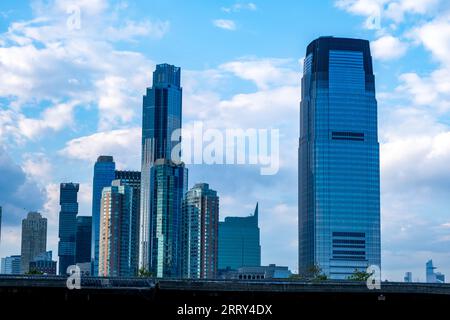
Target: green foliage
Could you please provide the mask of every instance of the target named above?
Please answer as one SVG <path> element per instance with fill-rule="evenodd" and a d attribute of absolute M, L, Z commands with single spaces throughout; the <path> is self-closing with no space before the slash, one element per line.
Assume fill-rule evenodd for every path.
<path fill-rule="evenodd" d="M 148 278 L 153 277 L 153 276 L 152 272 L 151 272 L 144 268 L 140 268 L 142 269 L 139 269 L 138 274 L 139 277 Z"/>
<path fill-rule="evenodd" d="M 30 269 L 26 274 L 27 275 L 43 275 L 44 273 L 38 270 L 34 269 Z"/>
<path fill-rule="evenodd" d="M 348 277 L 348 280 L 359 281 L 367 281 L 367 279 L 374 273 L 368 273 L 364 271 L 360 271 L 357 269 L 355 269 L 354 273 Z"/>

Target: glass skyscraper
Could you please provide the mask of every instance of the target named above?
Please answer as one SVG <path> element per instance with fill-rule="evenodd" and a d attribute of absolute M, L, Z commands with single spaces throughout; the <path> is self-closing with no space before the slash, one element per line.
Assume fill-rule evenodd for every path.
<path fill-rule="evenodd" d="M 103 188 L 111 186 L 111 182 L 115 179 L 115 163 L 112 156 L 106 156 L 99 156 L 94 166 L 92 201 L 92 243 L 91 241 L 92 271 L 92 275 L 98 275 L 99 244 L 100 236 L 100 207 Z"/>
<path fill-rule="evenodd" d="M 91 263 L 91 250 L 92 228 L 92 217 L 88 216 L 78 216 L 77 219 L 76 244 L 76 263 Z"/>
<path fill-rule="evenodd" d="M 122 183 L 121 180 L 114 180 L 111 186 L 103 188 L 101 203 L 100 237 L 99 250 L 99 276 L 135 276 L 137 271 L 136 263 L 135 259 L 137 247 L 136 238 L 132 236 L 137 227 L 134 225 L 138 213 L 136 204 L 133 201 L 133 188 L 128 185 Z"/>
<path fill-rule="evenodd" d="M 160 248 L 158 244 L 151 244 L 156 239 L 156 235 L 151 233 L 161 227 L 152 225 L 155 220 L 151 212 L 159 212 L 160 208 L 154 208 L 156 199 L 161 199 L 159 194 L 152 195 L 152 192 L 164 193 L 154 188 L 158 185 L 157 180 L 152 179 L 152 172 L 161 179 L 171 179 L 172 174 L 183 176 L 185 171 L 184 165 L 175 170 L 173 164 L 163 162 L 157 169 L 153 170 L 156 159 L 172 160 L 171 153 L 174 146 L 181 141 L 181 137 L 171 141 L 172 132 L 181 128 L 182 118 L 182 89 L 180 85 L 180 68 L 167 64 L 158 64 L 153 74 L 153 83 L 151 88 L 147 88 L 146 94 L 143 98 L 142 143 L 141 189 L 140 216 L 139 267 L 148 270 L 155 270 L 156 266 L 151 266 L 152 261 L 162 261 L 155 258 L 157 248 Z M 178 190 L 167 190 L 163 192 L 173 192 L 177 194 L 169 197 L 178 197 Z M 164 178 L 160 176 L 164 172 L 170 175 Z M 168 253 L 160 252 L 161 256 Z M 166 250 L 173 250 L 172 247 Z M 180 202 L 177 206 L 182 206 Z"/>
<path fill-rule="evenodd" d="M 334 279 L 345 279 L 357 269 L 363 271 L 370 265 L 380 265 L 380 189 L 379 148 L 377 132 L 377 104 L 375 96 L 375 84 L 369 42 L 365 40 L 328 37 L 321 37 L 308 45 L 304 63 L 300 112 L 299 169 L 299 272 L 305 274 L 314 266 L 318 266 L 324 274 Z"/>
<path fill-rule="evenodd" d="M 79 189 L 79 184 L 75 183 L 60 183 L 60 202 L 59 225 L 59 241 L 58 245 L 59 267 L 59 275 L 65 275 L 68 267 L 71 265 L 75 265 L 76 261 L 76 245 L 77 223 L 78 206 L 77 197 Z"/>
<path fill-rule="evenodd" d="M 219 222 L 218 265 L 219 270 L 236 270 L 241 267 L 261 266 L 260 230 L 258 226 L 258 204 L 257 204 L 253 215 L 248 217 L 226 217 L 224 221 Z"/>
<path fill-rule="evenodd" d="M 187 170 L 183 164 L 176 164 L 169 160 L 163 159 L 157 159 L 151 168 L 150 187 L 151 216 L 150 231 L 151 238 L 150 247 L 151 253 L 150 270 L 155 277 L 162 278 L 177 278 L 181 277 L 181 238 L 182 216 L 181 208 L 184 195 L 187 189 Z"/>
<path fill-rule="evenodd" d="M 216 191 L 209 188 L 209 185 L 205 183 L 197 183 L 187 193 L 183 201 L 182 216 L 182 277 L 189 278 L 199 279 L 203 278 L 208 279 L 213 279 L 217 276 L 218 262 L 218 233 L 219 211 L 219 198 Z"/>

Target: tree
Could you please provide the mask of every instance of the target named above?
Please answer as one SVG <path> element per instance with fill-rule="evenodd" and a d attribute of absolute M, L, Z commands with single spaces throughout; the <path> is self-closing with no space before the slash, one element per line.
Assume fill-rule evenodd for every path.
<path fill-rule="evenodd" d="M 322 273 L 322 270 L 319 265 L 315 264 L 311 266 L 310 267 L 308 270 L 308 274 L 312 279 L 314 281 L 323 281 L 328 279 L 328 277 L 326 274 Z"/>
<path fill-rule="evenodd" d="M 151 272 L 144 268 L 140 268 L 142 269 L 139 269 L 138 274 L 139 277 L 148 278 L 152 277 L 153 276 L 152 272 Z"/>
<path fill-rule="evenodd" d="M 357 269 L 355 269 L 353 273 L 353 274 L 348 277 L 348 280 L 357 281 L 363 281 L 363 282 L 367 281 L 368 278 L 373 275 L 373 273 L 369 273 L 365 271 L 360 271 Z"/>
<path fill-rule="evenodd" d="M 31 269 L 25 274 L 28 275 L 41 275 L 45 274 L 43 272 L 36 269 Z"/>

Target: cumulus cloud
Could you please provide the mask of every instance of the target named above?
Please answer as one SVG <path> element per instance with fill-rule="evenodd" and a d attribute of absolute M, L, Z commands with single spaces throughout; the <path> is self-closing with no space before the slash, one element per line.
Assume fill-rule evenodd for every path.
<path fill-rule="evenodd" d="M 407 44 L 401 41 L 397 38 L 390 35 L 385 35 L 372 42 L 371 43 L 372 54 L 375 59 L 385 60 L 389 60 L 396 59 L 402 57 L 406 53 L 407 49 Z"/>
<path fill-rule="evenodd" d="M 59 151 L 59 154 L 72 159 L 88 161 L 92 164 L 94 163 L 99 155 L 110 155 L 114 156 L 115 162 L 120 166 L 133 169 L 139 168 L 140 164 L 140 150 L 141 128 L 136 127 L 132 128 L 100 132 L 91 135 L 73 139 L 67 142 L 65 147 Z"/>
<path fill-rule="evenodd" d="M 7 225 L 16 224 L 25 216 L 27 211 L 37 210 L 41 208 L 45 198 L 45 194 L 36 183 L 29 179 L 23 169 L 13 161 L 12 157 L 0 146 L 0 204 L 3 208 L 3 222 Z"/>
<path fill-rule="evenodd" d="M 244 10 L 248 10 L 253 11 L 257 10 L 257 5 L 251 2 L 250 2 L 248 3 L 236 3 L 230 7 L 222 7 L 221 10 L 226 13 L 237 12 Z"/>
<path fill-rule="evenodd" d="M 227 19 L 215 19 L 217 20 L 213 20 L 213 25 L 219 28 L 226 30 L 232 31 L 236 30 L 236 24 L 233 20 Z"/>

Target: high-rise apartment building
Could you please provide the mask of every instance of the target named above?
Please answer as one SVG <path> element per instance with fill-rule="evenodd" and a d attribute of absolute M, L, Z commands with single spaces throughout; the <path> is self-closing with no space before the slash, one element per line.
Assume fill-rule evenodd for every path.
<path fill-rule="evenodd" d="M 122 184 L 120 180 L 114 180 L 111 186 L 103 188 L 101 203 L 100 237 L 99 250 L 99 276 L 135 276 L 137 272 L 137 268 L 136 261 L 131 258 L 136 257 L 136 253 L 138 246 L 133 237 L 133 233 L 136 228 L 133 224 L 136 223 L 137 207 L 133 202 L 133 188 L 126 184 Z"/>
<path fill-rule="evenodd" d="M 304 62 L 300 111 L 299 168 L 299 272 L 307 274 L 310 269 L 318 266 L 324 274 L 334 279 L 345 279 L 353 273 L 355 269 L 364 270 L 370 265 L 380 266 L 380 184 L 379 151 L 377 128 L 377 102 L 375 96 L 375 83 L 369 42 L 365 40 L 328 37 L 321 37 L 308 45 Z"/>
<path fill-rule="evenodd" d="M 219 212 L 219 198 L 216 191 L 209 188 L 209 185 L 205 183 L 198 183 L 191 189 L 187 193 L 183 201 L 182 214 L 182 253 L 181 257 L 182 273 L 183 277 L 187 278 L 202 279 L 200 278 L 211 279 L 217 277 L 218 261 L 218 234 Z"/>

